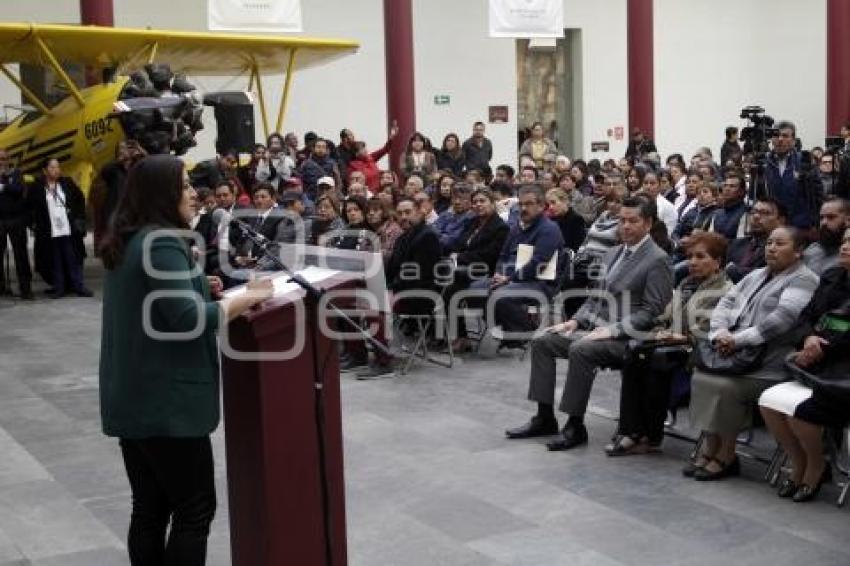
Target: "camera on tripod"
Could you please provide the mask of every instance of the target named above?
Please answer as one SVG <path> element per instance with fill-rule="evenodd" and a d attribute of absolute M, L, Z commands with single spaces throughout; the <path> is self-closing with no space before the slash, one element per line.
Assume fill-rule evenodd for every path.
<path fill-rule="evenodd" d="M 773 127 L 775 120 L 770 116 L 765 114 L 765 108 L 758 106 L 747 106 L 741 110 L 740 118 L 748 121 L 751 124 L 742 129 L 740 137 L 744 144 L 744 153 L 767 153 L 769 149 L 768 141 L 779 134 L 778 129 Z"/>

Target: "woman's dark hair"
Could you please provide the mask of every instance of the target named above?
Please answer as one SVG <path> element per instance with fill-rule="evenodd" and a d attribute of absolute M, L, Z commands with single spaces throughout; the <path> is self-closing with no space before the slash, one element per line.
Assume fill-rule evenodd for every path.
<path fill-rule="evenodd" d="M 342 208 L 342 216 L 346 223 L 350 224 L 348 217 L 347 208 L 349 204 L 353 204 L 359 208 L 363 217 L 363 222 L 366 223 L 367 213 L 368 208 L 366 199 L 359 196 L 350 196 L 345 199 Z"/>
<path fill-rule="evenodd" d="M 453 157 L 459 155 L 462 151 L 462 150 L 458 135 L 454 133 L 448 133 L 444 138 L 442 144 L 441 151 L 448 153 L 446 143 L 449 138 L 453 138 L 455 141 L 455 149 L 451 154 Z"/>
<path fill-rule="evenodd" d="M 640 190 L 643 184 L 644 178 L 648 170 L 646 167 L 641 164 L 636 164 L 632 169 L 627 176 L 625 182 L 628 190 L 632 190 L 628 185 L 628 177 L 631 177 L 633 173 L 637 178 L 638 182 L 634 190 Z"/>
<path fill-rule="evenodd" d="M 422 141 L 423 145 L 423 151 L 430 151 L 429 143 L 426 137 L 420 132 L 416 131 L 410 137 L 407 144 L 405 152 L 409 154 L 412 150 L 412 145 L 413 141 L 417 140 Z"/>
<path fill-rule="evenodd" d="M 43 170 L 47 169 L 47 168 L 51 161 L 57 160 L 56 161 L 61 164 L 58 159 L 58 158 L 54 157 L 50 156 L 52 157 L 47 157 L 42 160 L 41 163 L 41 169 Z"/>
<path fill-rule="evenodd" d="M 582 175 L 582 179 L 576 183 L 579 185 L 585 184 L 588 180 L 589 174 L 587 164 L 581 160 L 577 160 L 572 163 L 572 168 L 576 168 L 580 171 Z"/>
<path fill-rule="evenodd" d="M 268 136 L 267 141 L 266 147 L 270 147 L 272 144 L 272 140 L 275 139 L 279 140 L 281 147 L 285 147 L 285 139 L 279 132 L 274 132 Z M 256 145 L 262 145 L 261 143 Z"/>
<path fill-rule="evenodd" d="M 117 267 L 121 262 L 126 244 L 135 233 L 147 226 L 154 226 L 159 228 L 188 229 L 188 225 L 179 213 L 179 205 L 183 198 L 184 184 L 184 163 L 174 156 L 162 154 L 144 157 L 130 169 L 124 190 L 100 247 L 100 255 L 106 269 L 111 270 Z"/>

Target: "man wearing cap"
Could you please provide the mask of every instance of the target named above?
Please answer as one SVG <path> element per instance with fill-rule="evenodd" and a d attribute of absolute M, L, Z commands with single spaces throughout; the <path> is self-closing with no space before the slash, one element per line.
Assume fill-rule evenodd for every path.
<path fill-rule="evenodd" d="M 341 187 L 341 178 L 339 168 L 335 160 L 330 157 L 328 143 L 325 139 L 317 139 L 314 145 L 313 151 L 310 157 L 305 160 L 301 167 L 301 175 L 304 191 L 314 201 L 318 193 L 318 187 L 319 181 L 326 177 L 330 177 L 333 181 L 332 187 Z"/>

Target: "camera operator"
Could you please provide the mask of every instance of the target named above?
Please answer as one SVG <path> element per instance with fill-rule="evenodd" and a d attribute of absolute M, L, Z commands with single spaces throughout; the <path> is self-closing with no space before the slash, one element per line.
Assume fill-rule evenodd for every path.
<path fill-rule="evenodd" d="M 776 127 L 778 131 L 772 139 L 773 150 L 766 156 L 764 175 L 764 186 L 762 190 L 782 204 L 789 213 L 788 224 L 807 233 L 818 225 L 818 218 L 823 192 L 823 186 L 817 169 L 813 167 L 810 156 L 808 160 L 795 148 L 796 136 L 796 129 L 793 123 L 786 121 L 779 121 Z"/>

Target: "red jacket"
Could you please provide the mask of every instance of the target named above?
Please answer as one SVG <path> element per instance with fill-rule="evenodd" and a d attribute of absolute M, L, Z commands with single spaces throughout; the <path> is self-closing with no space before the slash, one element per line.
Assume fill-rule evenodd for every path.
<path fill-rule="evenodd" d="M 357 156 L 349 163 L 348 169 L 349 175 L 353 171 L 357 171 L 361 172 L 365 175 L 367 187 L 374 193 L 378 191 L 380 178 L 380 170 L 377 164 L 378 161 L 389 152 L 390 142 L 388 141 L 383 147 L 378 150 L 363 157 Z"/>

